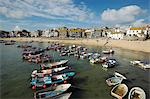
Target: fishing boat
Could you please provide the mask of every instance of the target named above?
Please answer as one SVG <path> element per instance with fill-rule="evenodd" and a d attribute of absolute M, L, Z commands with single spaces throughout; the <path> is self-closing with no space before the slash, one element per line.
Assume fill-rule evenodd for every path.
<path fill-rule="evenodd" d="M 30 83 L 33 90 L 34 89 L 35 90 L 37 88 L 46 88 L 46 87 L 51 85 L 63 83 L 67 83 L 67 81 L 68 81 L 74 77 L 75 76 L 75 72 L 68 72 L 66 73 L 52 76 L 48 75 L 46 75 L 43 77 L 36 77 L 32 78 Z"/>
<path fill-rule="evenodd" d="M 120 85 L 116 85 L 116 86 L 112 88 L 111 93 L 111 95 L 118 99 L 122 99 L 127 93 L 128 91 L 128 87 L 124 84 L 118 84 Z"/>
<path fill-rule="evenodd" d="M 128 99 L 146 99 L 146 95 L 144 91 L 144 90 L 139 87 L 133 87 L 130 91 L 128 97 Z"/>
<path fill-rule="evenodd" d="M 55 90 L 50 91 L 38 92 L 34 94 L 34 98 L 37 99 L 49 99 L 47 98 L 57 99 L 55 98 L 64 99 L 60 97 L 64 97 L 70 97 L 71 94 L 67 95 L 68 94 L 64 95 L 61 93 L 63 93 L 68 90 L 71 86 L 71 84 L 60 84 L 62 85 L 58 85 Z M 59 96 L 61 94 L 63 95 Z M 56 96 L 57 96 L 57 97 L 56 98 Z M 67 98 L 65 98 L 65 99 L 66 99 Z"/>
<path fill-rule="evenodd" d="M 114 59 L 109 59 L 104 63 L 101 65 L 106 68 L 111 68 L 117 65 L 117 61 Z"/>
<path fill-rule="evenodd" d="M 63 70 L 68 68 L 68 66 L 64 67 L 61 67 L 52 69 L 40 70 L 34 70 L 31 75 L 31 77 L 41 76 L 42 78 L 42 76 L 54 73 L 56 73 Z"/>
<path fill-rule="evenodd" d="M 119 84 L 125 79 L 128 79 L 126 77 L 121 74 L 117 72 L 115 72 L 114 75 L 114 77 L 108 78 L 106 81 L 106 83 L 109 85 L 107 86 L 111 86 Z"/>
<path fill-rule="evenodd" d="M 44 68 L 51 68 L 62 67 L 66 66 L 66 65 L 68 61 L 69 60 L 61 60 L 61 61 L 48 64 L 44 65 L 46 64 L 42 64 L 41 67 Z"/>
<path fill-rule="evenodd" d="M 50 61 L 51 61 L 52 57 L 47 55 L 43 55 L 45 56 L 35 57 L 28 59 L 29 62 L 33 62 L 38 64 L 39 63 L 44 63 Z"/>
<path fill-rule="evenodd" d="M 113 54 L 114 52 L 114 50 L 105 50 L 101 52 L 104 54 Z"/>

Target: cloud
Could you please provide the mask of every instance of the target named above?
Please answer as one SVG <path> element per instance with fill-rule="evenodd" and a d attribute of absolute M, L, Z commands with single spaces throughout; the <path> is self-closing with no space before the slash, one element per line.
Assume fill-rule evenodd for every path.
<path fill-rule="evenodd" d="M 8 18 L 19 19 L 23 19 L 27 17 L 31 17 L 34 16 L 46 18 L 51 19 L 59 19 L 75 21 L 85 21 L 91 19 L 93 17 L 93 13 L 88 9 L 84 3 L 77 5 L 73 2 L 73 0 L 39 0 L 0 0 L 0 14 L 3 15 Z"/>
<path fill-rule="evenodd" d="M 139 17 L 146 12 L 145 11 L 145 10 L 136 5 L 129 5 L 131 6 L 126 6 L 121 8 L 117 10 L 118 9 L 108 9 L 104 11 L 101 15 L 101 19 L 104 23 L 115 24 L 124 24 L 129 23 L 135 21 L 137 17 Z"/>
<path fill-rule="evenodd" d="M 135 27 L 145 26 L 148 25 L 145 21 L 144 19 L 138 19 L 140 20 L 136 20 L 135 23 L 134 21 L 132 25 Z"/>

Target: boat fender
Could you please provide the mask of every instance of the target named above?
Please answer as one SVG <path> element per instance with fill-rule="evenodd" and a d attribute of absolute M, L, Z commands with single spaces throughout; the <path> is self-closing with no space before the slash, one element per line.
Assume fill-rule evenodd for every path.
<path fill-rule="evenodd" d="M 65 80 L 64 83 L 65 84 L 68 82 Z"/>
<path fill-rule="evenodd" d="M 54 86 L 57 86 L 57 84 L 54 84 Z"/>
<path fill-rule="evenodd" d="M 44 90 L 46 87 L 46 85 L 43 85 Z"/>
<path fill-rule="evenodd" d="M 36 86 L 32 86 L 32 90 L 35 90 L 36 88 Z"/>

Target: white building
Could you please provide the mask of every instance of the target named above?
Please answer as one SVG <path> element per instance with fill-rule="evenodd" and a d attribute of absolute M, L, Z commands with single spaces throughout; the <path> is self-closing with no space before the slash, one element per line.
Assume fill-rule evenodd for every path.
<path fill-rule="evenodd" d="M 149 30 L 150 31 L 148 27 L 132 27 L 127 30 L 127 35 L 130 36 L 134 36 L 143 37 L 145 35 L 149 34 Z"/>
<path fill-rule="evenodd" d="M 49 30 L 45 30 L 42 32 L 42 36 L 45 37 L 58 37 L 59 35 L 59 33 L 55 30 L 57 29 L 47 29 Z"/>
<path fill-rule="evenodd" d="M 123 39 L 124 37 L 124 32 L 119 28 L 112 28 L 108 33 L 108 37 L 114 39 L 118 40 L 119 39 Z"/>
<path fill-rule="evenodd" d="M 38 37 L 38 31 L 34 31 L 32 32 L 31 33 L 31 37 Z"/>
<path fill-rule="evenodd" d="M 124 33 L 122 32 L 112 32 L 108 34 L 108 38 L 109 36 L 110 38 L 118 40 L 119 39 L 123 39 L 124 35 Z"/>

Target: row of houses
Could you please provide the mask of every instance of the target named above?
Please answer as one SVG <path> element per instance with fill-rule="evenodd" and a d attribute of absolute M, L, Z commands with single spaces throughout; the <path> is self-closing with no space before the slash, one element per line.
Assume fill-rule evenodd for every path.
<path fill-rule="evenodd" d="M 74 28 L 69 28 L 65 27 L 49 29 L 43 30 L 39 30 L 31 32 L 30 32 L 26 30 L 24 30 L 16 29 L 10 32 L 2 31 L 0 31 L 1 32 L 2 32 L 0 36 L 1 37 L 50 37 L 67 38 L 95 38 L 108 37 L 114 39 L 124 39 L 126 37 L 140 37 L 138 38 L 144 37 L 149 38 L 150 36 L 150 26 L 147 26 L 143 27 L 135 27 L 123 28 L 123 29 L 118 27 L 116 28 L 110 28 L 106 27 L 91 29 Z"/>

